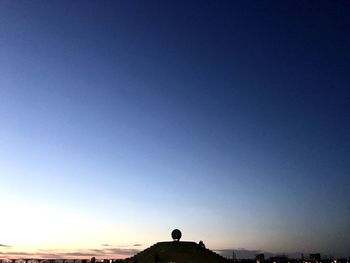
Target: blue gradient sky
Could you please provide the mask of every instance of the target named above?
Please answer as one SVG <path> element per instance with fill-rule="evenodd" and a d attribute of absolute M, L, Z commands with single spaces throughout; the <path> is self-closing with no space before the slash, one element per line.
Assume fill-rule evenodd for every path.
<path fill-rule="evenodd" d="M 12 214 L 11 218 L 2 216 L 0 243 L 12 246 L 0 248 L 9 251 L 59 248 L 74 249 L 93 248 L 105 243 L 117 247 L 140 243 L 145 247 L 157 241 L 168 239 L 171 228 L 180 227 L 186 240 L 202 240 L 212 249 L 247 248 L 274 252 L 318 252 L 340 256 L 350 256 L 350 175 L 350 31 L 350 5 L 344 1 L 177 1 L 0 1 L 0 185 L 1 213 Z M 34 214 L 31 220 L 23 220 L 28 214 Z"/>

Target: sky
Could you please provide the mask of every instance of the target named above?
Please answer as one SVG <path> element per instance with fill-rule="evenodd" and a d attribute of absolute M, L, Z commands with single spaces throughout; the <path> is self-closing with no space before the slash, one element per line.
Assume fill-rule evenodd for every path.
<path fill-rule="evenodd" d="M 0 257 L 55 256 L 100 256 L 126 257 L 159 241 L 170 240 L 171 229 L 178 228 L 183 232 L 183 240 L 203 241 L 208 248 L 221 251 L 240 250 L 276 253 L 320 253 L 337 257 L 350 256 L 350 85 L 350 6 L 348 1 L 68 1 L 20 1 L 0 0 Z"/>

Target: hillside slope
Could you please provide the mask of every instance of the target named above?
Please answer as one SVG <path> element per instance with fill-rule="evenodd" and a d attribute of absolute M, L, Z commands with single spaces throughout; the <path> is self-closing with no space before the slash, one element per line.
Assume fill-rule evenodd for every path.
<path fill-rule="evenodd" d="M 214 252 L 201 246 L 194 242 L 159 242 L 140 252 L 131 258 L 127 259 L 126 262 L 135 263 L 161 263 L 165 262 L 170 263 L 204 263 L 208 262 L 213 263 L 224 263 L 228 262 L 228 260 Z"/>

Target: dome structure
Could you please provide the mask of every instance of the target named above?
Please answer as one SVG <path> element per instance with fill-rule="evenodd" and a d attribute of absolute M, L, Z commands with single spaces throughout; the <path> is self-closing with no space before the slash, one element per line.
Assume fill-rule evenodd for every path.
<path fill-rule="evenodd" d="M 175 241 L 179 241 L 181 239 L 182 235 L 181 231 L 178 229 L 174 229 L 171 234 L 173 240 Z"/>

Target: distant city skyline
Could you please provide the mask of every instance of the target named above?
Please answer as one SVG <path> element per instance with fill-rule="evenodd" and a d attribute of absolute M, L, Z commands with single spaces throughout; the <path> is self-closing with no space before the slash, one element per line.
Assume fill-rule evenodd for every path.
<path fill-rule="evenodd" d="M 43 1 L 1 0 L 0 6 L 0 258 L 15 252 L 22 255 L 54 251 L 61 255 L 85 251 L 107 251 L 105 244 L 111 245 L 109 252 L 121 257 L 125 251 L 132 252 L 168 238 L 170 229 L 182 229 L 184 240 L 204 241 L 207 247 L 216 250 L 242 249 L 275 253 L 318 253 L 350 258 L 350 84 L 350 7 L 347 1 L 70 1 Z"/>

